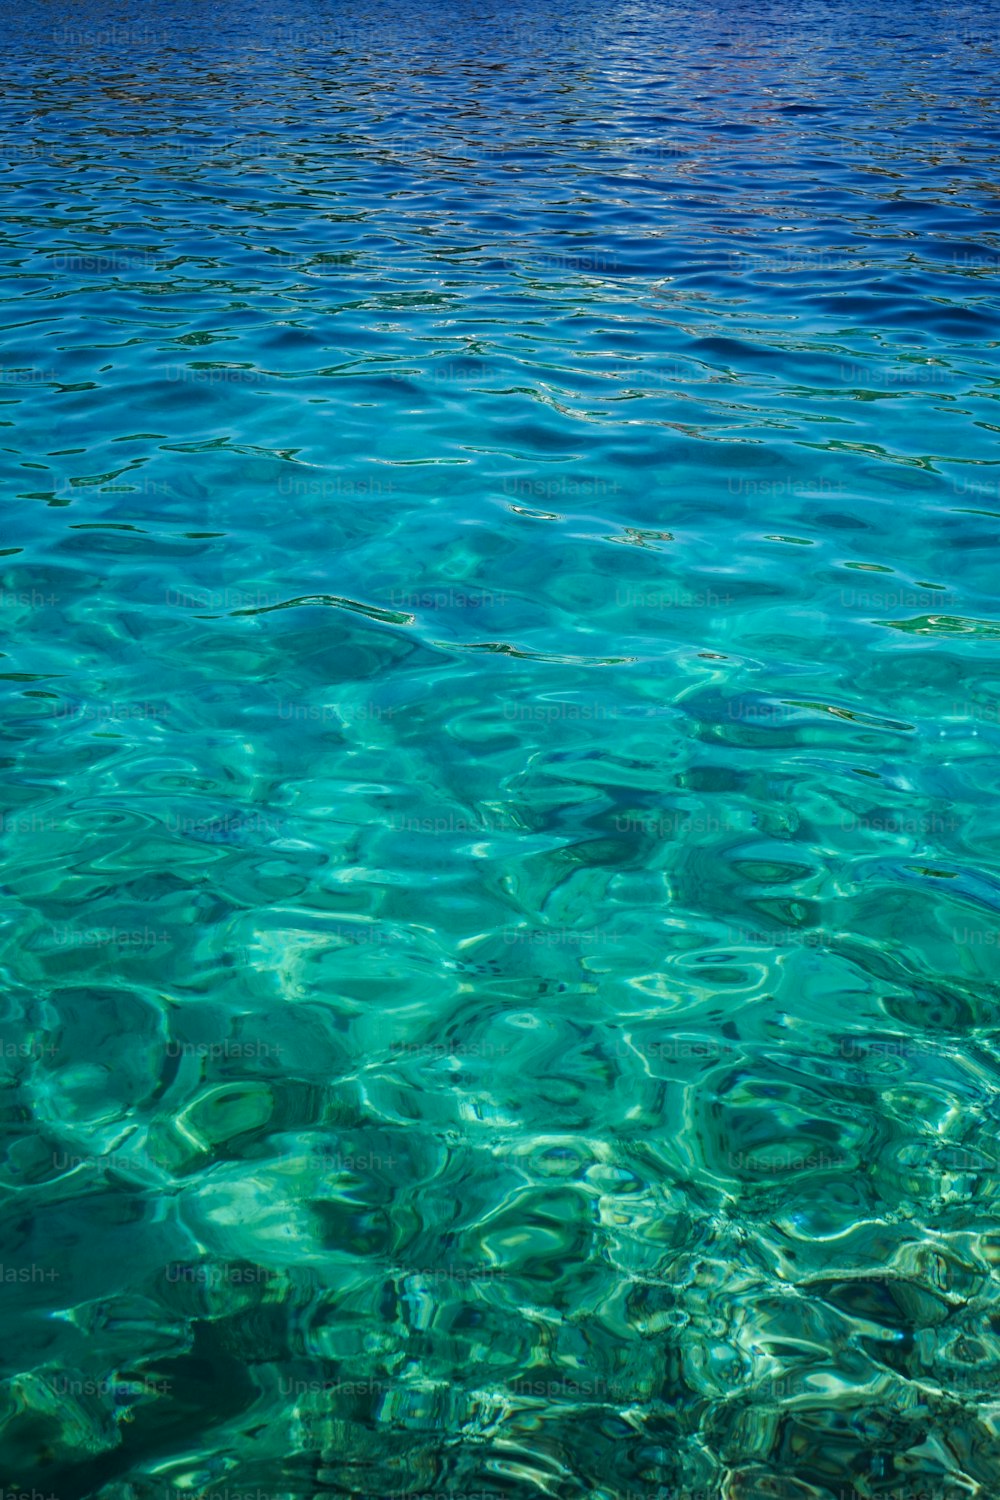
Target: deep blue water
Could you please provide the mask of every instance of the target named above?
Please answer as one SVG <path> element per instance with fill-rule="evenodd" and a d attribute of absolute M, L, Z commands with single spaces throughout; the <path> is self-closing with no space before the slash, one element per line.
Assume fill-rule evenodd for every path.
<path fill-rule="evenodd" d="M 1000 570 L 999 13 L 987 4 L 472 3 L 72 5 L 4 0 L 0 30 L 0 595 L 3 788 L 0 927 L 0 1492 L 77 1500 L 361 1500 L 995 1500 L 1000 1490 L 1000 1028 Z"/>

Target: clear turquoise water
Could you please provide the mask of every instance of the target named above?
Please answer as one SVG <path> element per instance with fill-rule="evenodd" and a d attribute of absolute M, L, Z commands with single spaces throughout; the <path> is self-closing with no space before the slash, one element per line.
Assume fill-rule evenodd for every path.
<path fill-rule="evenodd" d="M 996 13 L 925 4 L 453 4 L 54 7 L 32 0 L 3 10 L 0 376 L 4 761 L 0 1483 L 69 1500 L 281 1500 L 322 1495 L 541 1500 L 974 1500 L 1000 1491 L 1000 1234 L 997 1219 L 1000 688 Z"/>

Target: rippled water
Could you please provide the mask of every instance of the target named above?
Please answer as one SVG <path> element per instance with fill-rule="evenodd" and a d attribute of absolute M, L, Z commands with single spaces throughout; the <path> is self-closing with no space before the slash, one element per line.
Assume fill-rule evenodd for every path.
<path fill-rule="evenodd" d="M 490 1500 L 828 1500 L 992 1497 L 1000 1490 L 1000 1047 L 1000 726 L 997 12 L 925 4 L 436 3 L 58 6 L 29 0 L 4 12 L 0 365 L 4 758 L 0 1482 L 66 1500 L 302 1500 L 320 1494 Z"/>

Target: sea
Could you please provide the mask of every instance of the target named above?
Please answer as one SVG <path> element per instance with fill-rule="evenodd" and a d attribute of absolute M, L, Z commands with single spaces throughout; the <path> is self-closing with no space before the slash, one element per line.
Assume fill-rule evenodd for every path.
<path fill-rule="evenodd" d="M 0 21 L 0 1500 L 995 1500 L 1000 1491 L 1000 104 L 1000 13 L 994 5 L 892 0 L 338 0 L 4 0 Z"/>

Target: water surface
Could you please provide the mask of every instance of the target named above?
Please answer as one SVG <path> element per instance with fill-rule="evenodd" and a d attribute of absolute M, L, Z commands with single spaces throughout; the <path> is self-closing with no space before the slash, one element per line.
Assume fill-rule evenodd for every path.
<path fill-rule="evenodd" d="M 998 1493 L 1000 732 L 997 17 L 987 8 L 925 4 L 438 3 L 57 6 L 31 0 L 3 12 L 0 348 L 4 785 L 3 840 L 0 1479 L 65 1500 L 303 1500 L 320 1495 L 496 1500 L 966 1500 Z"/>

